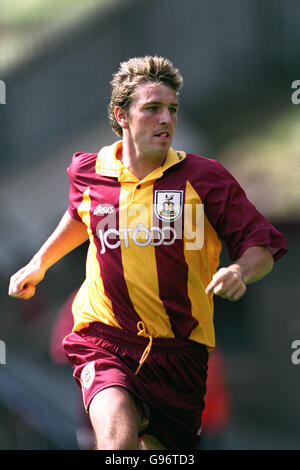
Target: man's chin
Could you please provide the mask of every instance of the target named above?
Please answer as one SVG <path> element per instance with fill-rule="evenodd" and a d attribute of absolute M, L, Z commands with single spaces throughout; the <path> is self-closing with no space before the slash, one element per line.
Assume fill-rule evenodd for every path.
<path fill-rule="evenodd" d="M 153 147 L 153 153 L 157 153 L 157 155 L 161 155 L 166 154 L 169 150 L 171 146 L 171 141 L 163 141 L 158 143 L 154 146 Z"/>
<path fill-rule="evenodd" d="M 166 157 L 167 154 L 171 146 L 170 142 L 162 144 L 163 143 L 148 146 L 148 148 L 144 147 L 142 152 L 141 153 L 149 159 L 151 159 L 155 160 L 160 159 Z"/>

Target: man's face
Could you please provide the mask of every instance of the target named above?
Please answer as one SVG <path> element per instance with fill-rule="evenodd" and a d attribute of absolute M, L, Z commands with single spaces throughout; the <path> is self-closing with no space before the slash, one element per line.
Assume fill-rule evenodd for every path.
<path fill-rule="evenodd" d="M 153 83 L 149 82 L 137 87 L 128 114 L 128 129 L 130 138 L 135 146 L 136 150 L 141 154 L 156 157 L 166 155 L 171 145 L 177 121 L 178 101 L 177 93 L 170 87 L 162 83 Z"/>

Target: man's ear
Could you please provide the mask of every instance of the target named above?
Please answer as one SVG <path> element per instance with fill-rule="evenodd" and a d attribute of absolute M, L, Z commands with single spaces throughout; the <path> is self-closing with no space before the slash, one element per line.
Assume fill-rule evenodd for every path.
<path fill-rule="evenodd" d="M 118 123 L 121 127 L 123 129 L 128 129 L 128 115 L 127 111 L 122 108 L 118 106 L 116 106 L 114 111 L 115 117 Z"/>

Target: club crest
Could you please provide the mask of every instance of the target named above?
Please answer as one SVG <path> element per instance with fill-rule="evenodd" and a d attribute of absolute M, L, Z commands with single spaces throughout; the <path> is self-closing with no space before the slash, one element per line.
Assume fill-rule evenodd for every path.
<path fill-rule="evenodd" d="M 175 221 L 182 215 L 183 197 L 183 191 L 179 190 L 175 191 L 160 190 L 156 190 L 154 200 L 154 211 L 157 217 L 162 220 L 168 222 Z"/>
<path fill-rule="evenodd" d="M 88 363 L 87 364 L 82 370 L 81 375 L 81 382 L 84 388 L 84 389 L 88 390 L 91 385 L 95 377 L 95 366 L 94 361 L 92 361 Z"/>

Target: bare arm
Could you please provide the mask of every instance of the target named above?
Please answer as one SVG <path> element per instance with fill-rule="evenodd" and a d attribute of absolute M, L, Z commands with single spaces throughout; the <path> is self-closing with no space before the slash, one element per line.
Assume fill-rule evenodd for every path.
<path fill-rule="evenodd" d="M 274 264 L 272 255 L 266 246 L 257 246 L 247 249 L 239 259 L 228 267 L 219 269 L 214 275 L 211 281 L 206 288 L 206 293 L 209 294 L 213 293 L 229 300 L 238 300 L 246 293 L 246 285 L 258 281 L 268 274 L 272 269 Z"/>
<path fill-rule="evenodd" d="M 28 299 L 35 294 L 35 287 L 44 277 L 47 270 L 53 265 L 67 254 L 87 240 L 88 236 L 86 226 L 81 222 L 74 219 L 66 212 L 63 216 L 57 227 L 40 249 L 34 256 L 30 262 L 11 277 L 8 292 L 10 296 L 22 299 Z"/>

